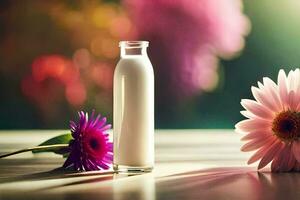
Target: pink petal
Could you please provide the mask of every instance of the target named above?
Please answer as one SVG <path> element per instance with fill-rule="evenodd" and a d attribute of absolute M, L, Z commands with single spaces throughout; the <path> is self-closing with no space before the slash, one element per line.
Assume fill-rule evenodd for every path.
<path fill-rule="evenodd" d="M 288 86 L 288 91 L 292 91 L 297 92 L 299 81 L 299 68 L 297 71 L 297 68 L 294 72 L 292 69 L 289 73 L 287 80 Z"/>
<path fill-rule="evenodd" d="M 298 102 L 296 100 L 296 95 L 294 91 L 291 91 L 288 96 L 288 106 L 291 110 L 295 110 L 297 108 Z"/>
<path fill-rule="evenodd" d="M 280 141 L 276 141 L 276 142 L 272 144 L 270 148 L 267 150 L 265 154 L 262 158 L 258 166 L 258 170 L 264 167 L 272 161 L 277 153 L 282 149 L 283 145 Z"/>
<path fill-rule="evenodd" d="M 251 119 L 249 118 L 253 119 L 258 117 L 256 116 L 252 113 L 246 110 L 242 110 L 244 111 L 240 111 L 241 114 L 247 118 Z"/>
<path fill-rule="evenodd" d="M 242 106 L 249 111 L 255 115 L 262 118 L 268 119 L 272 119 L 273 117 L 273 113 L 266 107 L 260 104 L 253 100 L 243 99 L 241 102 Z"/>
<path fill-rule="evenodd" d="M 268 93 L 261 90 L 256 87 L 252 86 L 251 89 L 252 92 L 255 99 L 260 103 L 266 107 L 273 111 L 276 111 L 277 107 L 277 103 L 275 101 L 274 103 L 272 99 L 270 99 L 270 95 Z"/>
<path fill-rule="evenodd" d="M 299 110 L 300 104 L 300 71 L 298 67 L 294 72 L 294 78 L 293 82 L 294 81 L 293 85 L 294 97 L 294 104 L 295 104 L 294 106 L 296 110 Z"/>
<path fill-rule="evenodd" d="M 297 79 L 296 88 L 296 92 L 295 90 L 296 94 L 299 94 L 300 92 L 300 72 L 299 68 L 297 68 L 294 73 L 295 73 L 296 79 Z"/>
<path fill-rule="evenodd" d="M 293 154 L 298 162 L 300 162 L 300 141 L 294 141 L 292 144 L 292 150 Z"/>
<path fill-rule="evenodd" d="M 260 82 L 259 81 L 257 82 L 259 89 L 264 89 L 264 85 Z"/>
<path fill-rule="evenodd" d="M 247 152 L 248 151 L 252 151 L 257 149 L 265 145 L 270 141 L 275 141 L 276 139 L 271 135 L 269 135 L 265 137 L 261 136 L 254 139 L 245 144 L 241 147 L 241 151 Z"/>
<path fill-rule="evenodd" d="M 251 132 L 247 134 L 241 138 L 242 141 L 249 140 L 251 140 L 259 137 L 259 138 L 263 137 L 265 138 L 270 135 L 272 135 L 268 132 L 262 131 L 254 131 L 252 132 Z"/>
<path fill-rule="evenodd" d="M 295 165 L 297 162 L 297 161 L 294 156 L 294 155 L 291 154 L 291 151 L 290 154 L 290 159 L 288 161 L 287 171 L 293 170 L 292 169 Z"/>
<path fill-rule="evenodd" d="M 288 101 L 288 95 L 287 80 L 286 75 L 284 71 L 285 70 L 280 70 L 278 76 L 278 84 L 280 97 L 283 104 L 283 105 L 287 105 Z"/>
<path fill-rule="evenodd" d="M 295 110 L 298 111 L 300 110 L 300 91 L 299 91 L 295 93 Z"/>
<path fill-rule="evenodd" d="M 271 140 L 269 141 L 254 154 L 251 156 L 247 163 L 247 164 L 251 164 L 257 161 L 263 157 L 265 153 L 275 141 L 273 140 Z"/>
<path fill-rule="evenodd" d="M 285 150 L 280 152 L 278 157 L 280 158 L 279 167 L 280 171 L 288 171 L 289 166 L 287 165 L 290 163 L 288 163 L 290 159 L 291 156 L 294 156 L 290 154 L 292 153 L 291 152 L 288 146 L 286 144 L 285 146 Z"/>
<path fill-rule="evenodd" d="M 279 163 L 280 165 L 279 157 L 276 156 L 273 160 L 271 164 L 271 171 L 274 172 L 280 172 Z"/>
<path fill-rule="evenodd" d="M 295 79 L 294 76 L 294 72 L 295 71 L 291 70 L 288 75 L 287 78 L 287 85 L 288 91 L 293 91 L 294 89 L 295 84 L 294 79 Z"/>
<path fill-rule="evenodd" d="M 293 154 L 291 153 L 291 149 L 289 145 L 284 145 L 283 149 L 280 151 L 276 157 L 276 162 L 275 159 L 272 163 L 272 167 L 271 165 L 272 171 L 276 171 L 285 172 L 289 171 L 294 167 L 295 161 Z M 274 162 L 276 163 L 273 163 Z"/>
<path fill-rule="evenodd" d="M 259 119 L 247 119 L 242 121 L 241 121 L 235 125 L 235 129 L 236 128 L 238 132 L 250 132 L 256 130 L 268 130 L 271 126 L 271 122 L 265 120 Z"/>
<path fill-rule="evenodd" d="M 271 86 L 271 88 L 275 88 L 275 90 L 277 86 L 275 82 L 269 78 L 268 77 L 264 77 L 263 80 L 264 85 L 267 86 Z M 276 96 L 278 97 L 277 94 Z"/>
<path fill-rule="evenodd" d="M 298 99 L 297 103 L 298 102 L 296 109 L 296 111 L 300 111 L 300 101 Z"/>
<path fill-rule="evenodd" d="M 278 93 L 278 87 L 270 78 L 266 77 L 262 79 L 264 80 L 263 81 L 266 87 L 266 89 L 270 95 L 270 99 L 272 96 L 273 101 L 275 104 L 276 110 L 279 111 L 283 109 L 282 105 L 281 100 Z"/>
<path fill-rule="evenodd" d="M 296 69 L 294 72 L 293 77 L 293 86 L 292 90 L 296 93 L 298 89 L 299 81 L 299 72 L 298 74 L 299 70 L 300 69 Z"/>

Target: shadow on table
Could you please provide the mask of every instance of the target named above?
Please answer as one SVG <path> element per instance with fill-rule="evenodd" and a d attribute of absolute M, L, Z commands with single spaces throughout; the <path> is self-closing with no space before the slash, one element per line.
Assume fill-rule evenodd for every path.
<path fill-rule="evenodd" d="M 0 179 L 0 184 L 3 183 L 7 183 L 25 181 L 35 181 L 42 180 L 61 179 L 68 178 L 83 177 L 87 177 L 91 176 L 95 177 L 104 176 L 103 178 L 105 178 L 104 180 L 112 179 L 114 172 L 112 171 L 101 171 L 83 172 L 79 172 L 67 170 L 65 170 L 61 168 L 58 168 L 53 170 L 44 172 L 34 173 L 23 175 L 11 177 L 3 178 Z"/>
<path fill-rule="evenodd" d="M 82 178 L 71 180 L 45 182 L 41 182 L 38 180 L 47 180 L 49 179 L 35 179 L 37 183 L 31 183 L 31 179 L 24 182 L 6 184 L 0 185 L 0 199 L 40 199 L 41 196 L 45 200 L 50 200 L 75 199 L 73 200 L 88 199 L 90 200 L 95 199 L 99 200 L 102 199 L 133 200 L 137 199 L 142 200 L 155 200 L 155 179 L 153 173 L 115 173 L 111 174 L 107 173 L 103 174 L 92 172 L 93 177 L 85 177 L 87 173 L 82 174 Z M 110 181 L 103 183 L 103 180 L 113 179 L 115 181 Z M 26 184 L 32 185 L 29 187 L 22 187 Z M 105 176 L 109 176 L 111 178 L 105 178 Z"/>
<path fill-rule="evenodd" d="M 128 179 L 121 179 L 131 175 L 117 176 L 112 172 L 88 172 L 82 173 L 66 172 L 59 169 L 47 172 L 26 175 L 20 176 L 5 180 L 6 182 L 31 181 L 39 180 L 60 179 L 75 177 L 83 177 L 81 178 L 68 181 L 64 183 L 60 182 L 51 186 L 33 189 L 35 196 L 42 192 L 48 192 L 52 191 L 48 199 L 61 199 L 55 191 L 65 191 L 63 198 L 76 196 L 76 199 L 80 199 L 87 195 L 90 197 L 106 197 L 109 199 L 145 199 L 149 200 L 162 199 L 234 199 L 252 200 L 267 199 L 300 199 L 300 192 L 297 187 L 300 187 L 300 173 L 271 173 L 267 170 L 258 172 L 254 168 L 242 167 L 224 167 L 222 168 L 212 168 L 182 173 L 161 177 L 154 177 L 154 173 L 145 174 Z M 97 184 L 88 184 L 101 182 L 117 178 L 121 181 L 114 181 L 102 188 Z M 19 195 L 15 194 L 6 193 L 6 196 Z M 64 190 L 67 186 L 69 190 Z"/>
<path fill-rule="evenodd" d="M 116 173 L 115 171 L 111 170 L 98 171 L 80 172 L 72 171 L 59 168 L 53 170 L 44 172 L 22 175 L 13 177 L 3 178 L 0 179 L 0 184 L 11 183 L 34 181 L 59 180 L 59 179 L 63 180 L 72 179 L 62 184 L 55 184 L 50 186 L 42 187 L 38 187 L 37 191 L 41 191 L 53 189 L 62 188 L 68 186 L 73 186 L 86 184 L 91 183 L 97 183 L 114 179 L 118 179 L 135 176 L 142 174 L 133 172 L 124 174 L 125 173 Z M 1 186 L 0 189 L 1 192 Z"/>
<path fill-rule="evenodd" d="M 160 198 L 158 199 L 228 199 L 243 199 L 247 200 L 266 199 L 300 199 L 300 192 L 297 187 L 300 187 L 300 173 L 273 173 L 266 171 L 257 172 L 255 168 L 237 167 L 229 167 L 227 168 L 215 168 L 196 171 L 173 175 L 161 178 L 156 184 L 157 194 Z"/>
<path fill-rule="evenodd" d="M 114 181 L 108 190 L 102 190 L 96 185 L 89 185 L 89 189 L 79 190 L 73 190 L 67 195 L 78 194 L 88 194 L 95 193 L 100 196 L 105 195 L 111 198 L 120 200 L 125 199 L 145 199 L 149 200 L 162 199 L 239 199 L 247 200 L 272 199 L 300 199 L 300 193 L 298 189 L 300 185 L 300 173 L 271 173 L 268 168 L 264 171 L 257 172 L 255 168 L 241 167 L 224 167 L 222 168 L 213 168 L 194 171 L 162 177 L 155 177 L 152 173 L 140 176 L 136 176 L 135 178 L 118 181 Z M 102 177 L 93 177 L 87 180 L 73 181 L 69 183 L 42 189 L 45 190 L 60 188 L 61 189 L 67 186 L 81 185 L 89 183 L 93 183 L 114 178 L 110 176 L 106 179 Z M 128 175 L 123 176 L 128 178 Z"/>

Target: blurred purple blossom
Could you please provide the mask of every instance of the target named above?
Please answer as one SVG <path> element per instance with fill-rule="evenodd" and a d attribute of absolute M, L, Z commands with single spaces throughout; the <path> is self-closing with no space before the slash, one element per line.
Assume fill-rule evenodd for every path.
<path fill-rule="evenodd" d="M 172 97 L 179 99 L 193 95 L 205 90 L 209 90 L 215 87 L 218 82 L 218 57 L 228 59 L 234 56 L 244 48 L 244 37 L 249 33 L 250 25 L 248 18 L 242 12 L 242 1 L 238 0 L 192 0 L 188 1 L 184 0 L 124 0 L 124 4 L 126 5 L 135 25 L 140 39 L 146 40 L 150 41 L 149 55 L 155 69 L 156 77 L 156 83 L 159 101 L 167 101 Z"/>

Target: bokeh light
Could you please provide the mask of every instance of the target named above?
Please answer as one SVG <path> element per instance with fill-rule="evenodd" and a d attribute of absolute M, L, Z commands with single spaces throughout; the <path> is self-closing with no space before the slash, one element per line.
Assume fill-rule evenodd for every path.
<path fill-rule="evenodd" d="M 73 61 L 76 66 L 80 68 L 84 68 L 88 67 L 91 64 L 92 60 L 91 62 L 91 57 L 90 53 L 87 49 L 81 48 L 83 49 L 77 49 L 74 54 L 73 57 Z"/>
<path fill-rule="evenodd" d="M 77 109 L 96 110 L 108 116 L 112 121 L 112 92 L 113 72 L 119 57 L 118 41 L 123 40 L 150 40 L 148 54 L 154 66 L 156 91 L 156 128 L 232 128 L 234 123 L 240 120 L 240 98 L 250 98 L 250 87 L 264 76 L 269 76 L 275 80 L 279 68 L 292 69 L 299 66 L 300 58 L 296 52 L 300 51 L 298 2 L 294 0 L 280 1 L 256 0 L 252 1 L 232 0 L 179 0 L 169 1 L 157 0 L 149 1 L 129 0 L 63 1 L 27 1 L 23 3 L 12 1 L 2 1 L 0 5 L 1 42 L 0 51 L 0 88 L 3 94 L 0 101 L 1 109 L 0 128 L 63 128 L 69 118 Z M 14 120 L 11 113 L 19 113 L 20 120 Z"/>
<path fill-rule="evenodd" d="M 66 88 L 65 92 L 66 98 L 71 105 L 75 106 L 79 106 L 83 105 L 86 99 L 86 90 L 82 83 L 78 82 L 75 82 L 75 83 L 67 85 Z"/>

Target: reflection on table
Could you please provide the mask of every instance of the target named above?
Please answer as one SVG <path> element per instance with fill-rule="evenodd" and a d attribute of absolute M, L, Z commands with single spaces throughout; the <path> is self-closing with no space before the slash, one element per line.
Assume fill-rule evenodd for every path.
<path fill-rule="evenodd" d="M 209 131 L 199 130 L 183 130 L 178 131 L 168 130 L 156 132 L 156 167 L 152 173 L 138 174 L 115 173 L 111 170 L 107 171 L 74 173 L 64 171 L 59 168 L 63 162 L 63 158 L 48 153 L 34 157 L 31 153 L 24 154 L 9 158 L 0 160 L 0 199 L 73 199 L 100 199 L 131 200 L 140 199 L 144 200 L 169 199 L 244 199 L 248 200 L 269 199 L 300 199 L 300 193 L 297 188 L 300 187 L 300 173 L 270 173 L 268 168 L 263 171 L 257 172 L 255 167 L 247 167 L 245 163 L 249 155 L 239 151 L 240 146 L 239 135 L 230 130 L 213 130 Z M 62 132 L 50 131 L 44 133 L 29 131 L 6 132 L 2 131 L 0 135 L 0 153 L 8 152 L 14 149 L 33 146 L 48 138 L 49 138 Z"/>

